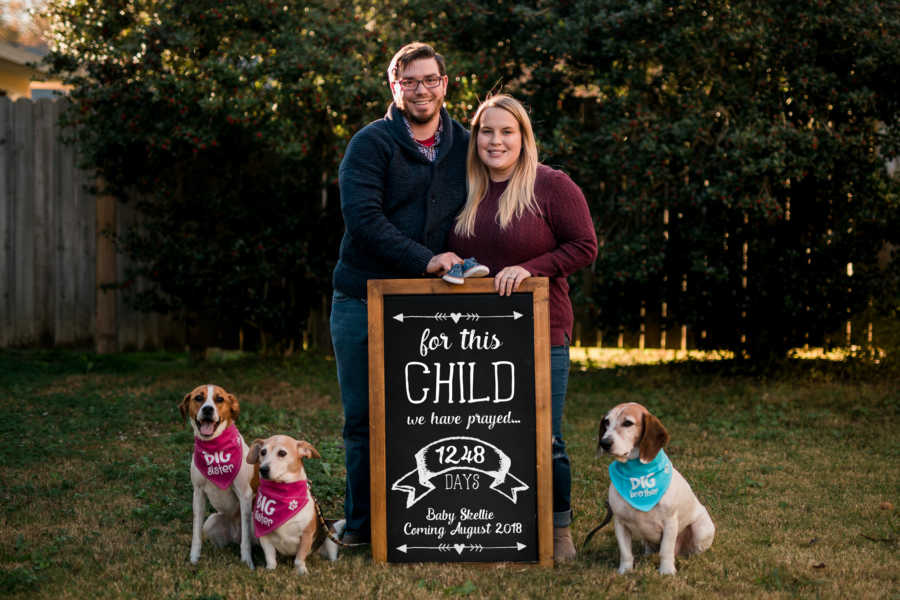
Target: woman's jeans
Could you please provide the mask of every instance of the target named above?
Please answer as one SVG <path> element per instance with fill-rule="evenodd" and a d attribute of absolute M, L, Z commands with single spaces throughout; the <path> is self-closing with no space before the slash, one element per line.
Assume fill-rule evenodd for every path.
<path fill-rule="evenodd" d="M 346 531 L 359 534 L 365 538 L 370 535 L 368 353 L 367 305 L 365 301 L 334 291 L 330 324 L 345 421 L 343 431 L 347 477 L 345 504 Z M 552 463 L 554 527 L 565 527 L 571 523 L 570 495 L 571 489 L 570 463 L 561 434 L 561 427 L 569 370 L 569 346 L 553 346 L 551 350 L 552 442 Z"/>
<path fill-rule="evenodd" d="M 551 347 L 551 354 L 552 446 L 553 508 L 554 527 L 568 527 L 571 522 L 571 475 L 570 462 L 562 435 L 562 423 L 569 371 L 570 362 L 568 345 Z"/>

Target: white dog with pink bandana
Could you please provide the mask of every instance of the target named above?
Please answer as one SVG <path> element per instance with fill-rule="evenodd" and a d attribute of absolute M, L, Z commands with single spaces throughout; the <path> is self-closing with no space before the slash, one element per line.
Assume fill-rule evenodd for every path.
<path fill-rule="evenodd" d="M 251 514 L 253 494 L 251 482 L 254 467 L 246 461 L 248 447 L 234 424 L 239 412 L 239 404 L 235 396 L 218 386 L 210 384 L 197 387 L 184 397 L 179 407 L 183 418 L 189 418 L 195 439 L 194 451 L 190 469 L 193 488 L 193 523 L 190 562 L 195 565 L 199 560 L 204 536 L 220 546 L 230 543 L 240 543 L 241 560 L 253 569 L 251 550 Z M 207 499 L 216 511 L 205 520 Z"/>

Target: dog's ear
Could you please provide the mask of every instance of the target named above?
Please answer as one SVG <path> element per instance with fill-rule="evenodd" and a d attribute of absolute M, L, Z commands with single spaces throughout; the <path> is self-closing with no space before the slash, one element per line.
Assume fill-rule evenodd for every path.
<path fill-rule="evenodd" d="M 255 439 L 252 443 L 249 449 L 246 459 L 248 464 L 257 464 L 258 462 L 260 449 L 264 443 L 264 439 Z"/>
<path fill-rule="evenodd" d="M 599 425 L 598 424 L 597 443 L 595 456 L 599 458 L 603 455 L 605 451 L 602 445 L 602 441 L 606 433 L 609 423 L 608 416 L 604 416 Z"/>
<path fill-rule="evenodd" d="M 183 420 L 187 418 L 188 414 L 190 401 L 192 393 L 187 393 L 179 405 L 179 409 Z"/>
<path fill-rule="evenodd" d="M 309 442 L 303 441 L 297 441 L 297 449 L 298 453 L 301 457 L 312 458 L 322 458 L 318 452 Z"/>
<path fill-rule="evenodd" d="M 230 404 L 230 408 L 232 415 L 232 420 L 237 420 L 240 410 L 239 403 L 236 397 L 232 393 L 227 393 L 226 397 Z"/>
<path fill-rule="evenodd" d="M 669 440 L 669 435 L 659 419 L 650 413 L 646 411 L 643 416 L 643 432 L 639 447 L 640 460 L 644 463 L 648 463 L 654 460 L 660 450 Z"/>

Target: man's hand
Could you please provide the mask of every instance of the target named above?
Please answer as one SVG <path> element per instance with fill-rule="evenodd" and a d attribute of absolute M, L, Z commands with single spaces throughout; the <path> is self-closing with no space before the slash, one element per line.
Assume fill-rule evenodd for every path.
<path fill-rule="evenodd" d="M 455 252 L 446 252 L 444 253 L 433 256 L 426 268 L 426 273 L 441 276 L 451 269 L 453 265 L 464 262 Z"/>

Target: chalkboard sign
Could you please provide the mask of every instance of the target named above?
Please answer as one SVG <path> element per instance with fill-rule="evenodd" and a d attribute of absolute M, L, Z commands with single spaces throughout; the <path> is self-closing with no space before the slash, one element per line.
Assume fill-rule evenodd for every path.
<path fill-rule="evenodd" d="M 375 560 L 395 562 L 520 562 L 552 565 L 552 538 L 548 289 L 546 278 L 529 278 L 513 296 L 501 297 L 494 291 L 492 279 L 472 279 L 457 287 L 439 280 L 373 280 L 368 283 L 372 497 L 372 549 Z"/>

